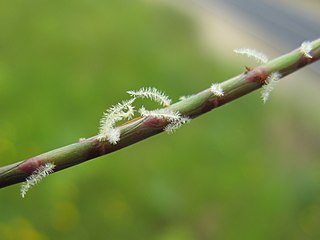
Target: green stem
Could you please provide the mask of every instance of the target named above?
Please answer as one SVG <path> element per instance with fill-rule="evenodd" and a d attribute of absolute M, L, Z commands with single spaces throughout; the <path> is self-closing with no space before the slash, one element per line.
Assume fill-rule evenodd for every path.
<path fill-rule="evenodd" d="M 121 133 L 121 139 L 115 146 L 106 141 L 100 142 L 96 136 L 81 141 L 61 148 L 56 149 L 34 157 L 6 166 L 0 168 L 0 187 L 3 187 L 24 181 L 28 176 L 40 166 L 48 162 L 55 164 L 55 172 L 103 155 L 110 153 L 140 141 L 161 132 L 168 122 L 164 120 L 148 117 L 138 118 L 123 125 L 119 126 Z M 312 51 L 310 52 L 313 57 L 309 58 L 303 55 L 299 48 L 289 53 L 272 60 L 267 63 L 239 75 L 220 84 L 224 92 L 224 96 L 216 97 L 209 88 L 186 99 L 176 103 L 168 107 L 172 110 L 179 111 L 182 115 L 194 118 L 211 110 L 251 92 L 259 88 L 264 85 L 269 74 L 273 72 L 279 72 L 283 77 L 315 61 L 319 60 L 320 56 L 320 38 L 312 42 Z"/>

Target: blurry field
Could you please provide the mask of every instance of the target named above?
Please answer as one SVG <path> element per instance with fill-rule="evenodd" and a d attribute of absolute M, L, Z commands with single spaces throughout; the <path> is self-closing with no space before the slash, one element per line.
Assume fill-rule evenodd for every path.
<path fill-rule="evenodd" d="M 156 240 L 227 239 L 266 239 L 320 239 L 320 148 L 320 114 L 316 102 L 307 106 L 281 97 L 280 89 L 266 106 L 262 104 L 258 93 L 251 94 L 201 117 L 180 129 L 173 135 L 162 134 L 117 152 L 52 175 L 30 191 L 24 200 L 19 195 L 19 184 L 0 190 L 0 240 L 85 239 L 152 239 Z M 81 137 L 89 137 L 97 133 L 99 119 L 106 108 L 128 97 L 125 91 L 146 86 L 152 86 L 163 90 L 176 100 L 182 95 L 188 95 L 209 87 L 211 83 L 225 80 L 241 72 L 245 63 L 232 66 L 226 57 L 209 55 L 199 43 L 194 23 L 189 17 L 165 5 L 142 1 L 91 1 L 87 0 L 53 1 L 16 1 L 2 0 L 0 7 L 0 166 L 18 161 L 76 141 Z"/>

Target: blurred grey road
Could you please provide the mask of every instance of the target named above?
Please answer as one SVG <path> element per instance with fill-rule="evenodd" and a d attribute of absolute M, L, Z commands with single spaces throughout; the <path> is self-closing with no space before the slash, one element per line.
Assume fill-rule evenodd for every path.
<path fill-rule="evenodd" d="M 317 17 L 313 16 L 306 11 L 298 11 L 298 9 L 272 1 L 262 0 L 199 0 L 194 2 L 209 10 L 215 10 L 212 12 L 217 13 L 217 9 L 222 8 L 235 12 L 242 17 L 248 22 L 256 26 L 250 33 L 250 27 L 246 28 L 246 32 L 253 35 L 260 40 L 268 43 L 269 46 L 283 53 L 284 53 L 293 49 L 300 45 L 303 41 L 316 39 L 320 37 L 320 13 Z M 312 71 L 313 71 L 320 75 L 320 63 L 314 63 L 311 67 Z M 234 25 L 241 24 L 241 22 L 233 21 L 232 14 L 224 17 Z M 272 35 L 272 41 L 269 40 Z"/>

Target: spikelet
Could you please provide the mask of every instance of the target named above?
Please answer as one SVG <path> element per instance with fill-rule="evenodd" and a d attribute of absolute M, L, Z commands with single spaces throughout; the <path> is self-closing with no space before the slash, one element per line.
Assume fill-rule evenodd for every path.
<path fill-rule="evenodd" d="M 274 72 L 270 74 L 267 79 L 267 84 L 262 87 L 261 97 L 264 103 L 266 103 L 269 98 L 270 94 L 276 86 L 278 84 L 280 77 L 281 79 L 281 74 L 278 72 Z"/>
<path fill-rule="evenodd" d="M 53 163 L 46 163 L 46 164 L 41 166 L 34 171 L 29 177 L 27 177 L 25 182 L 21 185 L 20 192 L 20 193 L 23 199 L 30 188 L 31 188 L 38 183 L 45 177 L 52 173 L 55 166 Z"/>
<path fill-rule="evenodd" d="M 258 61 L 259 62 L 263 63 L 267 63 L 269 61 L 267 56 L 263 53 L 260 52 L 255 49 L 245 48 L 240 48 L 238 49 L 234 49 L 233 51 L 238 54 L 246 55 L 247 57 L 251 57 Z"/>
<path fill-rule="evenodd" d="M 169 106 L 171 103 L 171 99 L 166 95 L 162 92 L 155 88 L 150 88 L 142 88 L 136 91 L 127 91 L 127 93 L 131 96 L 135 98 L 148 98 L 156 102 L 157 102 L 163 106 Z"/>
<path fill-rule="evenodd" d="M 312 56 L 310 52 L 311 52 L 312 48 L 312 42 L 308 41 L 306 41 L 302 43 L 300 47 L 300 51 L 308 58 L 312 58 Z"/>
<path fill-rule="evenodd" d="M 210 90 L 214 95 L 219 97 L 224 95 L 224 92 L 222 88 L 221 84 L 217 83 L 215 83 L 211 85 Z"/>

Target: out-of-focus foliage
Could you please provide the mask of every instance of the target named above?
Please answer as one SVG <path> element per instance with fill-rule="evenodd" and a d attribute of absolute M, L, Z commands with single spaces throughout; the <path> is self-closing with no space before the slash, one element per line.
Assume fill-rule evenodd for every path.
<path fill-rule="evenodd" d="M 2 240 L 29 239 L 145 239 L 168 240 L 215 239 L 319 239 L 320 210 L 319 119 L 305 118 L 308 114 L 296 105 L 281 104 L 279 99 L 271 100 L 268 105 L 262 105 L 258 94 L 252 94 L 203 116 L 171 135 L 163 134 L 117 152 L 52 175 L 29 192 L 25 199 L 20 198 L 18 185 L 0 189 L 0 235 Z M 16 1 L 2 0 L 0 4 L 0 164 L 5 165 L 76 141 L 81 137 L 88 137 L 97 133 L 99 119 L 105 108 L 127 97 L 125 91 L 146 86 L 153 86 L 165 91 L 173 98 L 194 93 L 210 86 L 212 82 L 220 82 L 240 72 L 243 64 L 233 67 L 219 56 L 209 57 L 198 43 L 195 27 L 189 18 L 164 5 L 143 1 L 91 1 L 87 0 L 53 1 Z"/>

